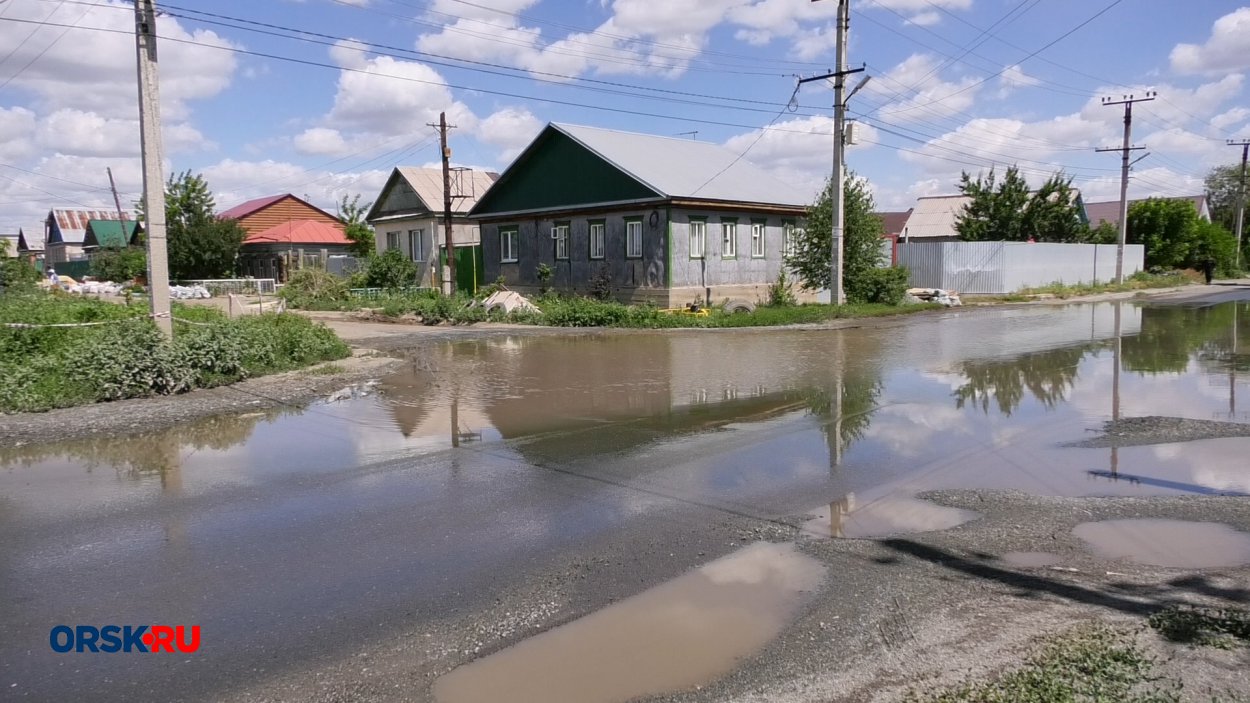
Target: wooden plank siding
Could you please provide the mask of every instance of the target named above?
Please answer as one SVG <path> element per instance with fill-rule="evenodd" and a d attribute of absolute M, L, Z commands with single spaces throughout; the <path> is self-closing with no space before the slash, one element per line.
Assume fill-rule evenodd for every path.
<path fill-rule="evenodd" d="M 262 232 L 277 225 L 290 221 L 311 220 L 324 222 L 332 225 L 340 230 L 344 229 L 343 222 L 327 213 L 292 197 L 286 197 L 239 219 L 239 224 L 250 234 Z"/>

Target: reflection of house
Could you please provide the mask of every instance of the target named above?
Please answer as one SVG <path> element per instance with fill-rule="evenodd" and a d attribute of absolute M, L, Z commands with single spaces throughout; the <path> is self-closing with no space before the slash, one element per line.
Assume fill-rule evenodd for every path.
<path fill-rule="evenodd" d="M 1086 203 L 1086 209 L 1090 226 L 1096 228 L 1104 222 L 1118 228 L 1120 219 L 1120 200 L 1092 203 Z M 1172 198 L 1160 198 L 1168 200 L 1183 200 L 1191 202 L 1197 211 L 1200 219 L 1209 222 L 1211 218 L 1206 195 L 1200 195 L 1183 196 Z M 1131 209 L 1133 205 L 1145 200 L 1129 200 L 1127 206 Z"/>
<path fill-rule="evenodd" d="M 731 150 L 713 143 L 551 123 L 519 156 L 469 214 L 480 220 L 486 279 L 502 276 L 508 285 L 527 293 L 539 288 L 538 266 L 550 266 L 552 287 L 588 291 L 592 286 L 609 288 L 617 298 L 655 301 L 667 307 L 707 296 L 716 301 L 728 298 L 762 299 L 783 268 L 783 252 L 801 224 L 812 194 L 785 184 Z"/>
<path fill-rule="evenodd" d="M 260 233 L 281 224 L 308 220 L 320 222 L 342 229 L 344 225 L 339 218 L 289 193 L 259 198 L 245 202 L 220 213 L 218 217 L 222 219 L 234 219 L 250 235 Z"/>
<path fill-rule="evenodd" d="M 341 228 L 321 221 L 307 220 L 298 220 L 277 224 L 265 230 L 247 234 L 239 250 L 237 268 L 241 274 L 258 278 L 272 278 L 284 282 L 291 271 L 306 268 L 324 268 L 329 256 L 346 255 L 351 242 L 347 239 Z"/>
<path fill-rule="evenodd" d="M 443 176 L 441 169 L 396 167 L 365 218 L 376 230 L 376 245 L 379 253 L 389 250 L 398 250 L 417 264 L 419 285 L 437 286 L 445 246 Z M 457 286 L 462 289 L 474 289 L 474 279 L 482 281 L 479 229 L 476 222 L 466 218 L 469 211 L 498 178 L 498 174 L 468 169 L 452 169 L 451 176 L 453 244 L 457 247 L 457 277 L 465 283 Z"/>
<path fill-rule="evenodd" d="M 83 241 L 83 252 L 89 256 L 101 249 L 120 249 L 141 244 L 143 231 L 142 225 L 135 221 L 102 220 L 94 219 L 87 223 Z"/>
<path fill-rule="evenodd" d="M 88 224 L 93 220 L 118 220 L 118 212 L 112 211 L 52 209 L 45 221 L 45 257 L 47 262 L 51 264 L 74 260 L 81 260 L 85 258 L 83 247 Z M 124 219 L 130 219 L 126 213 L 121 213 Z"/>

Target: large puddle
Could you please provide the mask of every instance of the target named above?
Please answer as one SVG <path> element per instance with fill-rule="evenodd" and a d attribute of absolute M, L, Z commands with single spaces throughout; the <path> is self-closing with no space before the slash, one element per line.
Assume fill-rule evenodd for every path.
<path fill-rule="evenodd" d="M 1096 555 L 1108 559 L 1126 560 L 1140 564 L 1169 567 L 1200 568 L 1232 567 L 1250 563 L 1250 533 L 1238 531 L 1225 524 L 1164 519 L 1122 519 L 1079 524 L 1073 530 L 1073 534 L 1085 542 Z"/>
<path fill-rule="evenodd" d="M 480 703 L 484 701 L 508 701 L 512 703 L 550 703 L 561 700 L 582 703 L 612 703 L 684 689 L 709 682 L 731 670 L 739 661 L 757 652 L 773 639 L 824 577 L 822 564 L 797 552 L 792 544 L 757 543 L 666 583 L 563 626 L 538 635 L 502 651 L 456 669 L 435 682 L 434 693 L 439 703 Z"/>
<path fill-rule="evenodd" d="M 804 531 L 815 536 L 853 539 L 880 538 L 911 533 L 951 529 L 978 518 L 977 512 L 943 506 L 927 501 L 909 497 L 887 496 L 863 503 L 858 502 L 854 494 L 849 494 L 819 511 L 817 516 L 803 525 Z"/>

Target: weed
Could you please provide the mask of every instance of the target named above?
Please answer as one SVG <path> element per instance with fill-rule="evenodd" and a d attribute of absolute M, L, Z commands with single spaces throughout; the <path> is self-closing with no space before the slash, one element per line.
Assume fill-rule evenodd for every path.
<path fill-rule="evenodd" d="M 1250 645 L 1250 612 L 1237 608 L 1213 609 L 1173 606 L 1153 614 L 1149 619 L 1149 625 L 1170 641 L 1227 649 Z"/>

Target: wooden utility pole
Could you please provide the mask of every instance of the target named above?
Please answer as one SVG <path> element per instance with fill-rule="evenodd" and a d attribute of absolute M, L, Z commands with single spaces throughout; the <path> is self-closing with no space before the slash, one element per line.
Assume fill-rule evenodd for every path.
<path fill-rule="evenodd" d="M 865 70 L 864 68 L 850 70 L 846 68 L 847 39 L 850 17 L 850 0 L 837 0 L 838 4 L 836 27 L 836 49 L 835 54 L 836 70 L 819 76 L 799 79 L 799 84 L 833 78 L 835 95 L 834 104 L 834 140 L 832 174 L 830 182 L 831 211 L 831 257 L 830 302 L 838 305 L 845 303 L 843 276 L 845 204 L 844 200 L 845 166 L 844 152 L 845 144 L 845 120 L 846 104 L 850 96 L 845 94 L 845 76 Z M 852 94 L 862 87 L 862 82 Z"/>
<path fill-rule="evenodd" d="M 111 167 L 106 167 L 106 170 L 110 184 L 110 188 L 114 199 L 119 221 L 122 222 L 123 237 L 126 235 L 124 224 L 125 219 L 119 196 L 116 188 L 114 179 L 111 171 Z"/>
<path fill-rule="evenodd" d="M 1116 282 L 1121 285 L 1124 281 L 1123 270 L 1124 247 L 1126 243 L 1127 221 L 1127 193 L 1130 165 L 1130 151 L 1144 149 L 1144 146 L 1131 146 L 1132 107 L 1134 103 L 1152 101 L 1158 94 L 1153 91 L 1148 91 L 1145 96 L 1139 98 L 1132 95 L 1125 95 L 1120 101 L 1109 98 L 1102 98 L 1102 105 L 1124 105 L 1124 125 L 1122 146 L 1118 148 L 1097 148 L 1098 152 L 1118 151 L 1122 153 L 1122 162 L 1119 229 L 1117 245 Z"/>
<path fill-rule="evenodd" d="M 135 8 L 139 111 L 144 191 L 144 206 L 147 253 L 147 275 L 151 312 L 158 328 L 167 336 L 172 337 L 173 331 L 170 302 L 165 213 L 164 182 L 162 167 L 163 158 L 155 19 L 156 18 L 155 0 L 135 0 Z"/>
<path fill-rule="evenodd" d="M 1244 219 L 1247 197 L 1247 162 L 1250 155 L 1250 139 L 1235 140 L 1231 139 L 1226 142 L 1232 146 L 1242 146 L 1242 154 L 1239 186 L 1238 209 L 1235 224 L 1235 235 L 1237 244 L 1236 261 L 1236 267 L 1240 272 L 1242 264 L 1242 252 Z"/>
<path fill-rule="evenodd" d="M 444 292 L 449 295 L 454 295 L 456 288 L 455 255 L 453 236 L 452 203 L 452 196 L 450 186 L 450 161 L 451 151 L 448 145 L 447 138 L 448 130 L 456 127 L 447 124 L 445 112 L 441 112 L 438 125 L 429 124 L 439 130 L 441 144 L 445 241 L 448 281 L 444 288 Z"/>

